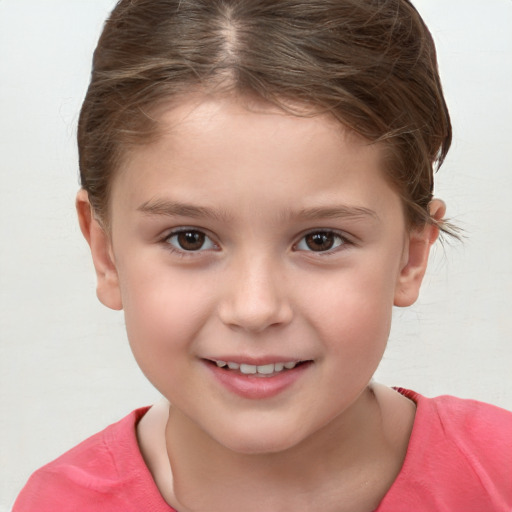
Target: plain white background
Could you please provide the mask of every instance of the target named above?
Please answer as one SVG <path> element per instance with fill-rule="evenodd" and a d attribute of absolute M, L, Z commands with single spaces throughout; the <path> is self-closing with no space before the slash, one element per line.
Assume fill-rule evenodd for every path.
<path fill-rule="evenodd" d="M 134 364 L 125 338 L 122 313 L 108 311 L 96 299 L 92 264 L 74 218 L 74 196 L 78 186 L 75 129 L 79 108 L 87 85 L 92 52 L 103 22 L 114 0 L 5 0 L 0 2 L 0 400 L 0 512 L 6 512 L 31 472 L 89 435 L 128 413 L 133 408 L 151 403 L 159 397 Z M 407 310 L 397 310 L 388 350 L 376 378 L 388 384 L 409 387 L 427 395 L 450 394 L 479 399 L 512 409 L 512 272 L 511 268 L 512 236 L 512 0 L 415 0 L 437 42 L 442 77 L 454 124 L 454 147 L 438 178 L 436 193 L 447 201 L 449 215 L 467 232 L 465 243 L 436 247 L 419 303 Z"/>

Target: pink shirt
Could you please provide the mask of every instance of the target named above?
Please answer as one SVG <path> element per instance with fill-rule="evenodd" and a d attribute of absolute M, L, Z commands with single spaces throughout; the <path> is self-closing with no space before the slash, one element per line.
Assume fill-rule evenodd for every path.
<path fill-rule="evenodd" d="M 430 399 L 401 388 L 399 392 L 417 403 L 416 417 L 405 461 L 401 472 L 375 512 L 512 512 L 512 413 L 493 406 L 470 400 L 463 400 L 447 396 Z M 135 426 L 149 408 L 134 411 L 125 418 L 88 439 L 32 475 L 16 501 L 13 512 L 144 512 L 170 512 L 174 510 L 163 500 L 144 462 L 137 443 Z"/>

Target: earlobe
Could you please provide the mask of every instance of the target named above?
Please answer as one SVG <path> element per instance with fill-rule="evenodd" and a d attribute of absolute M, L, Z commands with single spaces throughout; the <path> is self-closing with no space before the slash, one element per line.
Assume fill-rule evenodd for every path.
<path fill-rule="evenodd" d="M 405 247 L 404 258 L 395 291 L 394 305 L 400 307 L 406 307 L 412 305 L 418 298 L 422 281 L 426 271 L 431 246 L 437 240 L 439 233 L 439 228 L 435 225 L 427 224 L 421 229 L 415 230 L 410 233 L 408 242 Z M 442 220 L 445 214 L 446 208 L 444 202 L 436 199 L 430 203 L 429 208 L 430 214 L 433 219 L 438 222 Z"/>
<path fill-rule="evenodd" d="M 108 307 L 115 310 L 122 310 L 122 303 L 118 275 L 114 259 L 110 237 L 95 217 L 89 201 L 87 192 L 83 189 L 80 189 L 77 195 L 76 202 L 76 207 L 80 226 L 82 233 L 89 244 L 97 278 L 97 295 L 99 300 Z"/>

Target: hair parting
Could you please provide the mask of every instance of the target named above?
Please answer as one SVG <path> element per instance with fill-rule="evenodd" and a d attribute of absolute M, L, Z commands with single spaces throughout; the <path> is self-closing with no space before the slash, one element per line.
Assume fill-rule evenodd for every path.
<path fill-rule="evenodd" d="M 120 0 L 106 23 L 94 55 L 91 79 L 79 120 L 78 139 L 81 182 L 98 217 L 108 224 L 108 207 L 111 184 L 130 148 L 148 142 L 158 135 L 158 116 L 153 115 L 160 105 L 182 101 L 192 90 L 209 94 L 233 94 L 273 104 L 294 115 L 331 114 L 344 125 L 368 140 L 384 147 L 386 176 L 401 196 L 410 227 L 420 227 L 426 223 L 437 224 L 440 230 L 457 237 L 457 230 L 448 222 L 437 222 L 429 215 L 429 204 L 433 196 L 434 174 L 444 161 L 451 144 L 451 124 L 439 77 L 435 46 L 431 35 L 417 11 L 408 0 L 234 0 Z"/>

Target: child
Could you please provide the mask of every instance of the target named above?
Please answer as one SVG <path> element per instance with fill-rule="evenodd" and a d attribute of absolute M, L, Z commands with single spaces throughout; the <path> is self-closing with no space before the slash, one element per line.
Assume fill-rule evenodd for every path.
<path fill-rule="evenodd" d="M 405 307 L 416 301 L 430 250 L 439 232 L 454 233 L 444 219 L 445 205 L 433 197 L 433 166 L 441 164 L 451 144 L 451 127 L 438 76 L 431 35 L 408 0 L 120 0 L 108 21 L 95 53 L 92 78 L 78 125 L 82 187 L 76 201 L 81 229 L 90 246 L 97 275 L 99 299 L 110 308 L 124 310 L 129 341 L 142 371 L 169 402 L 135 411 L 35 473 L 15 503 L 14 511 L 290 511 L 510 511 L 512 507 L 512 414 L 489 405 L 447 397 L 427 399 L 412 391 L 388 389 L 371 381 L 386 346 L 393 305 Z"/>

